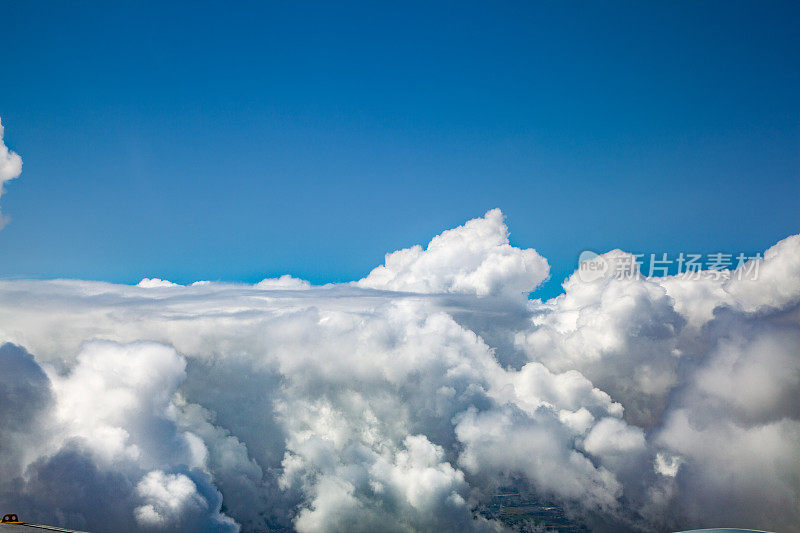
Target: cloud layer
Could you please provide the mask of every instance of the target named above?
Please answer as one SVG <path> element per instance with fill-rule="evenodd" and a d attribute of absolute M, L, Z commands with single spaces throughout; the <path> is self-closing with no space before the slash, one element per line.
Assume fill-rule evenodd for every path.
<path fill-rule="evenodd" d="M 785 531 L 798 531 L 800 412 L 800 236 L 789 237 L 765 252 L 756 281 L 709 273 L 697 281 L 679 277 L 581 280 L 575 274 L 564 283 L 565 294 L 544 303 L 523 298 L 548 275 L 547 261 L 534 251 L 511 247 L 502 212 L 493 210 L 420 246 L 394 252 L 364 279 L 350 284 L 316 287 L 286 275 L 253 286 L 203 282 L 184 287 L 154 277 L 134 286 L 81 281 L 0 281 L 0 415 L 7 430 L 0 437 L 0 504 L 29 520 L 97 531 L 267 531 L 499 531 L 505 526 L 478 512 L 502 486 L 560 505 L 571 520 L 598 531 L 648 531 L 728 525 Z"/>

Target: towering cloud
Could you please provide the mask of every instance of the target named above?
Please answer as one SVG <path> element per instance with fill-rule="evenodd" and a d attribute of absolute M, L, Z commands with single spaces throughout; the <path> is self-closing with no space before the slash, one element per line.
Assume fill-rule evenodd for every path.
<path fill-rule="evenodd" d="M 529 499 L 556 503 L 574 521 L 600 531 L 654 531 L 728 524 L 781 531 L 798 531 L 800 413 L 796 399 L 800 390 L 800 237 L 790 237 L 764 253 L 757 279 L 707 273 L 696 279 L 605 276 L 588 282 L 576 274 L 564 283 L 565 294 L 543 303 L 521 297 L 548 276 L 547 262 L 534 251 L 511 247 L 502 213 L 495 210 L 418 246 L 387 255 L 386 263 L 352 284 L 317 287 L 287 276 L 248 285 L 206 283 L 183 286 L 150 279 L 135 287 L 83 281 L 0 281 L 0 387 L 0 416 L 8 429 L 0 437 L 0 505 L 29 519 L 92 530 L 303 531 L 498 531 L 506 527 L 485 509 L 501 487 L 512 487 Z M 626 257 L 613 251 L 608 261 Z"/>
<path fill-rule="evenodd" d="M 428 293 L 452 293 L 475 294 L 479 296 L 496 295 L 517 295 L 529 293 L 548 276 L 549 266 L 546 260 L 533 249 L 519 249 L 509 245 L 509 235 L 502 212 L 498 208 L 487 212 L 483 218 L 471 220 L 462 226 L 446 231 L 432 239 L 425 250 L 420 245 L 386 254 L 385 264 L 376 268 L 365 278 L 357 282 L 357 286 L 389 290 Z"/>
<path fill-rule="evenodd" d="M 4 142 L 4 128 L 0 119 L 0 197 L 3 193 L 5 183 L 17 177 L 21 174 L 22 166 L 22 160 L 20 156 L 8 148 Z M 0 213 L 0 230 L 5 224 L 5 220 Z"/>

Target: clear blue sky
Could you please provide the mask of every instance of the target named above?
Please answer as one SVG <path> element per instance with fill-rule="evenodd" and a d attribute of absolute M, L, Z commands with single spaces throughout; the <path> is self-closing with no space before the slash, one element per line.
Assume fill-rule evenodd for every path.
<path fill-rule="evenodd" d="M 0 234 L 0 277 L 73 277 L 131 283 L 150 275 L 181 282 L 205 279 L 252 281 L 286 272 L 318 283 L 361 278 L 390 251 L 417 243 L 498 206 L 507 214 L 514 244 L 537 249 L 553 263 L 554 282 L 544 292 L 553 293 L 582 250 L 620 247 L 633 251 L 757 251 L 800 229 L 800 9 L 797 2 L 544 2 L 352 3 L 62 2 L 0 2 L 0 115 L 6 128 L 6 143 L 24 158 L 23 176 L 8 185 L 1 209 L 13 219 Z"/>

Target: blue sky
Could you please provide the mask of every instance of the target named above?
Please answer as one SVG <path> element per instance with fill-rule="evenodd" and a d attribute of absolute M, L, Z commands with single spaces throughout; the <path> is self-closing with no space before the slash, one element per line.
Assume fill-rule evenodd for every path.
<path fill-rule="evenodd" d="M 8 146 L 24 157 L 23 176 L 7 185 L 1 210 L 13 220 L 0 234 L 0 277 L 69 277 L 131 283 L 152 275 L 183 283 L 200 279 L 250 281 L 287 273 L 317 282 L 357 280 L 382 261 L 384 253 L 420 242 L 497 206 L 507 215 L 514 245 L 537 248 L 553 264 L 553 280 L 541 294 L 553 295 L 583 249 L 602 251 L 617 247 L 636 252 L 755 252 L 800 229 L 800 41 L 797 36 L 800 13 L 797 2 L 700 2 L 306 3 L 6 2 L 0 5 L 0 110 Z"/>

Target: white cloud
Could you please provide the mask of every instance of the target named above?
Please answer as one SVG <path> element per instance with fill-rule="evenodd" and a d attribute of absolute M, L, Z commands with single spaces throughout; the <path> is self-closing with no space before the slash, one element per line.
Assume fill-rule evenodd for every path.
<path fill-rule="evenodd" d="M 376 268 L 365 278 L 357 282 L 358 286 L 385 290 L 430 293 L 440 292 L 474 294 L 479 296 L 512 295 L 527 294 L 548 277 L 549 269 L 548 262 L 533 249 L 519 249 L 510 245 L 508 230 L 502 213 L 498 208 L 487 212 L 483 218 L 474 219 L 459 227 L 446 231 L 432 239 L 425 249 L 418 245 L 385 255 L 385 264 Z"/>
<path fill-rule="evenodd" d="M 176 287 L 180 285 L 163 279 L 157 278 L 143 278 L 137 285 L 138 287 L 147 288 L 153 288 Z"/>
<path fill-rule="evenodd" d="M 7 182 L 18 177 L 21 173 L 22 169 L 22 159 L 18 154 L 10 150 L 4 143 L 4 128 L 0 120 L 0 197 L 4 192 L 4 187 Z M 0 214 L 0 229 L 6 223 L 7 219 Z"/>
<path fill-rule="evenodd" d="M 136 494 L 145 503 L 134 509 L 134 516 L 138 525 L 145 529 L 207 531 L 235 530 L 236 525 L 230 518 L 215 514 L 209 522 L 205 520 L 209 510 L 209 502 L 198 491 L 194 482 L 184 474 L 166 474 L 158 469 L 146 474 L 135 487 Z"/>
<path fill-rule="evenodd" d="M 613 456 L 627 456 L 644 451 L 646 447 L 646 443 L 643 431 L 639 428 L 630 426 L 618 419 L 609 417 L 602 420 L 593 427 L 584 442 L 584 449 L 593 455 L 600 457 Z"/>
<path fill-rule="evenodd" d="M 781 308 L 800 302 L 800 235 L 795 235 L 786 238 L 770 248 L 764 254 L 763 259 L 757 259 L 739 268 L 748 274 L 734 275 L 724 285 L 726 292 L 730 293 L 737 304 L 745 311 L 755 311 L 766 307 Z M 754 275 L 747 275 L 752 271 Z"/>
<path fill-rule="evenodd" d="M 255 287 L 262 289 L 273 290 L 301 290 L 309 288 L 310 284 L 308 281 L 293 277 L 290 275 L 286 274 L 276 278 L 267 278 L 255 284 Z"/>
<path fill-rule="evenodd" d="M 672 300 L 657 279 L 635 276 L 629 279 L 610 276 L 584 283 L 576 272 L 564 284 L 565 293 L 537 308 L 531 321 L 531 328 L 516 333 L 516 345 L 531 358 L 556 371 L 577 370 L 623 405 L 629 420 L 638 424 L 647 425 L 654 423 L 663 407 L 670 390 L 677 382 L 677 337 L 686 321 L 675 308 Z M 634 259 L 618 250 L 602 256 L 612 263 L 626 257 Z"/>
<path fill-rule="evenodd" d="M 0 347 L 0 419 L 9 430 L 0 435 L 0 504 L 32 520 L 84 529 L 209 531 L 293 529 L 301 531 L 447 531 L 498 530 L 500 524 L 474 513 L 501 486 L 512 485 L 533 498 L 558 502 L 572 519 L 598 530 L 661 530 L 730 523 L 763 529 L 796 531 L 800 490 L 796 448 L 800 439 L 798 281 L 800 238 L 788 238 L 769 250 L 760 266 L 764 277 L 749 283 L 707 277 L 695 285 L 678 278 L 599 279 L 587 284 L 574 276 L 565 283 L 565 294 L 545 303 L 520 298 L 546 275 L 546 263 L 534 251 L 510 247 L 500 211 L 490 213 L 433 239 L 428 247 L 401 251 L 359 283 L 320 288 L 286 275 L 251 286 L 215 282 L 163 289 L 80 281 L 0 281 L 0 342 L 13 342 Z"/>
<path fill-rule="evenodd" d="M 656 454 L 654 465 L 654 468 L 656 472 L 662 475 L 674 478 L 678 472 L 682 461 L 680 457 L 675 455 L 671 455 L 661 452 Z"/>

